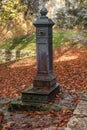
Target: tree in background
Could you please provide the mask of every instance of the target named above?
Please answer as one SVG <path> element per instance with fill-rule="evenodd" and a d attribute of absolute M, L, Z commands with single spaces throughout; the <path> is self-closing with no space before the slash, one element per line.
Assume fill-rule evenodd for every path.
<path fill-rule="evenodd" d="M 0 3 L 0 27 L 1 33 L 0 38 L 5 37 L 3 36 L 7 35 L 8 31 L 9 33 L 10 31 L 9 36 L 13 35 L 13 37 L 17 36 L 18 35 L 19 37 L 19 33 L 21 35 L 26 34 L 29 30 L 32 19 L 31 10 L 32 10 L 31 8 L 32 2 L 28 3 L 30 2 L 27 3 L 27 1 L 25 2 L 22 1 L 24 0 L 1 0 Z"/>
<path fill-rule="evenodd" d="M 1 26 L 4 28 L 7 28 L 7 31 L 11 25 L 10 23 L 13 23 L 13 21 L 18 21 L 16 20 L 20 19 L 20 13 L 22 13 L 22 15 L 25 21 L 30 20 L 32 23 L 33 14 L 35 14 L 35 17 L 38 13 L 39 9 L 38 10 L 40 0 L 0 0 L 0 29 L 2 33 Z M 76 0 L 76 2 L 79 2 L 79 7 L 77 9 L 73 7 L 72 9 L 68 7 L 68 11 L 66 10 L 62 9 L 62 12 L 61 10 L 59 11 L 57 17 L 58 15 L 58 23 L 59 25 L 57 26 L 63 26 L 61 27 L 67 28 L 68 25 L 68 28 L 73 28 L 75 25 L 75 24 L 79 25 L 83 23 L 83 15 L 81 14 L 85 14 L 83 9 L 87 9 L 87 0 Z M 70 0 L 66 0 L 66 7 L 65 7 L 67 10 L 67 6 L 69 6 L 72 2 L 70 4 Z M 18 22 L 15 22 L 15 26 L 17 23 Z M 43 0 L 43 2 L 45 1 L 47 0 Z M 68 20 L 67 18 L 66 16 L 68 16 Z M 73 1 L 75 0 L 71 0 Z M 66 11 L 66 13 L 64 12 Z M 28 25 L 29 27 L 29 24 Z M 73 27 L 72 26 L 73 24 Z"/>
<path fill-rule="evenodd" d="M 3 25 L 1 24 L 6 23 L 10 20 L 14 19 L 17 15 L 18 12 L 22 11 L 23 7 L 20 3 L 20 0 L 1 0 L 0 3 L 0 25 Z"/>
<path fill-rule="evenodd" d="M 0 25 L 6 22 L 7 24 L 7 21 L 11 20 L 15 18 L 16 18 L 16 17 L 19 12 L 23 12 L 24 14 L 24 18 L 26 19 L 30 17 L 33 13 L 34 12 L 36 11 L 36 8 L 38 8 L 38 1 L 32 0 L 1 0 L 0 3 Z"/>

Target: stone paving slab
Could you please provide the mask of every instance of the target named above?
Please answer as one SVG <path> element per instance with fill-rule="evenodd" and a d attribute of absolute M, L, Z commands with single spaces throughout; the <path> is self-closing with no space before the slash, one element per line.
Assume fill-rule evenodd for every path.
<path fill-rule="evenodd" d="M 82 115 L 87 116 L 87 102 L 85 101 L 81 101 L 76 108 L 73 114 L 76 115 L 81 115 L 84 116 Z"/>
<path fill-rule="evenodd" d="M 73 116 L 68 123 L 67 126 L 70 130 L 87 130 L 87 117 L 80 118 Z M 66 130 L 66 129 L 65 128 L 65 130 Z"/>
<path fill-rule="evenodd" d="M 62 127 L 57 129 L 60 130 L 71 130 L 71 128 L 66 127 L 68 128 Z"/>
<path fill-rule="evenodd" d="M 61 130 L 87 130 L 87 102 L 85 101 L 81 101 L 77 106 L 73 113 L 74 114 L 73 117 L 71 117 L 68 123 L 66 128 L 58 129 Z"/>
<path fill-rule="evenodd" d="M 6 105 L 10 103 L 11 101 L 9 98 L 5 97 L 1 100 L 0 101 L 0 106 Z"/>
<path fill-rule="evenodd" d="M 87 92 L 80 92 L 79 95 L 81 99 L 82 100 L 87 101 Z"/>
<path fill-rule="evenodd" d="M 74 116 L 73 116 L 68 123 L 67 126 L 70 130 L 87 130 L 87 117 L 82 118 L 78 118 Z M 65 130 L 66 130 L 66 129 L 65 128 Z"/>

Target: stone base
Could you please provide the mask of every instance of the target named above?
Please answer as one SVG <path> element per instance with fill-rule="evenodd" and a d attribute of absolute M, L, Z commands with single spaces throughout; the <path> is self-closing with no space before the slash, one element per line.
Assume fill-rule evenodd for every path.
<path fill-rule="evenodd" d="M 22 95 L 21 99 L 14 99 L 9 105 L 9 111 L 42 111 L 53 110 L 58 111 L 62 108 L 59 108 L 59 106 L 52 102 L 53 103 L 48 102 L 50 101 L 54 98 L 55 98 L 56 95 L 59 91 L 59 86 L 57 83 L 56 85 L 48 89 L 46 88 L 40 89 L 32 87 L 30 88 L 25 89 L 22 93 Z"/>
<path fill-rule="evenodd" d="M 32 111 L 30 112 L 35 111 L 49 111 L 47 110 L 61 111 L 62 110 L 61 107 L 60 108 L 57 104 L 53 103 L 47 103 L 49 104 L 43 103 L 25 103 L 18 99 L 14 99 L 9 105 L 8 109 L 10 112 L 21 111 L 30 111 L 28 112 Z"/>
<path fill-rule="evenodd" d="M 32 87 L 34 88 L 29 88 L 23 91 L 22 94 L 22 102 L 24 102 L 31 103 L 29 102 L 36 103 L 47 103 L 53 99 L 59 91 L 59 85 L 57 84 L 56 83 L 53 87 L 49 88 L 44 88 L 46 87 L 42 88 L 38 88 Z"/>

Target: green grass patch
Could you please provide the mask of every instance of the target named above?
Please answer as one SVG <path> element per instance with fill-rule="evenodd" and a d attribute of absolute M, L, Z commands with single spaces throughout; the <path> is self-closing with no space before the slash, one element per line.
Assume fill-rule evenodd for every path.
<path fill-rule="evenodd" d="M 54 48 L 57 47 L 62 47 L 66 46 L 66 42 L 69 40 L 65 37 L 66 32 L 64 31 L 60 31 L 54 30 L 53 35 L 53 44 Z"/>
<path fill-rule="evenodd" d="M 11 49 L 24 50 L 28 50 L 35 51 L 36 49 L 36 37 L 35 33 L 31 34 L 30 34 L 16 38 L 7 40 L 1 43 L 0 44 L 0 49 Z M 73 44 L 75 40 L 81 36 L 79 35 L 83 35 L 80 37 L 85 37 L 83 38 L 87 39 L 87 33 L 84 33 L 84 35 L 80 34 L 80 33 L 79 31 L 69 30 L 65 31 L 67 30 L 60 30 L 57 29 L 53 30 L 53 46 L 54 48 L 59 47 L 64 47 L 68 45 L 66 43 L 68 42 L 72 44 Z"/>
<path fill-rule="evenodd" d="M 84 36 L 87 40 L 87 33 L 84 33 Z"/>
<path fill-rule="evenodd" d="M 35 37 L 35 33 L 32 33 L 34 34 L 22 36 L 17 38 L 6 40 L 5 42 L 1 43 L 0 44 L 0 48 L 3 49 L 11 49 L 24 50 L 22 49 L 26 50 L 31 49 L 31 50 L 35 50 L 35 41 L 36 41 Z"/>

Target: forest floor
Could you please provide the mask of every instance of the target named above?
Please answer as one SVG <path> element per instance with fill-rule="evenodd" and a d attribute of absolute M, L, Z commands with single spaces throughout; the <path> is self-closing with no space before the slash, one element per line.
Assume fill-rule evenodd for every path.
<path fill-rule="evenodd" d="M 50 111 L 42 112 L 38 111 L 32 112 L 9 112 L 7 111 L 7 107 L 10 101 L 15 97 L 19 97 L 22 90 L 30 86 L 31 85 L 35 75 L 36 71 L 36 58 L 34 57 L 24 59 L 6 64 L 4 64 L 0 65 L 0 118 L 1 130 L 51 130 L 59 130 L 59 127 L 66 127 L 69 120 L 73 115 L 73 111 L 74 111 L 77 105 L 82 99 L 84 97 L 83 95 L 87 93 L 87 49 L 79 48 L 78 48 L 73 45 L 67 47 L 67 49 L 63 48 L 56 48 L 54 51 L 54 63 L 53 65 L 54 73 L 56 77 L 57 81 L 60 85 L 60 93 L 56 95 L 56 98 L 52 101 L 59 104 L 58 105 L 62 106 L 62 107 L 61 111 Z"/>

